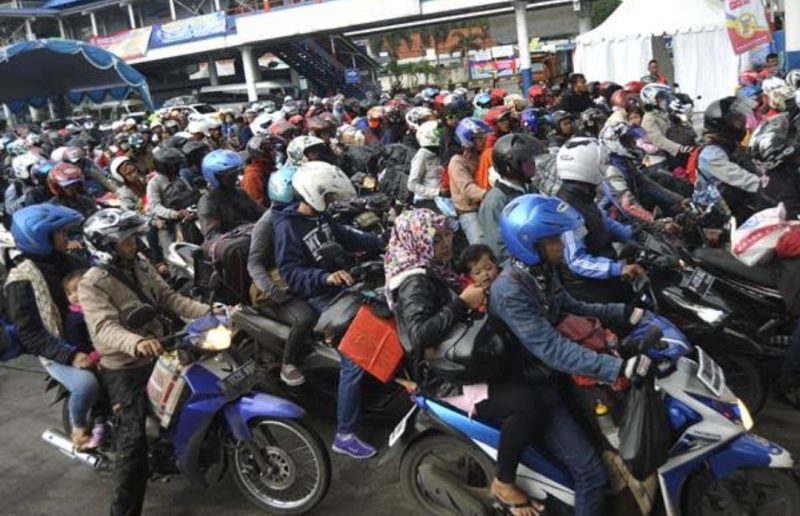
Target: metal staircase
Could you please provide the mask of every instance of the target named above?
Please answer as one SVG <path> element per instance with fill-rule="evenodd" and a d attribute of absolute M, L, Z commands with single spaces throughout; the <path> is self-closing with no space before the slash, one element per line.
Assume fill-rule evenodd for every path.
<path fill-rule="evenodd" d="M 366 92 L 357 85 L 347 84 L 345 80 L 345 67 L 332 55 L 312 39 L 308 38 L 301 41 L 284 43 L 270 48 L 273 53 L 300 75 L 306 78 L 319 95 L 325 95 L 332 91 L 338 92 L 350 97 L 363 98 Z"/>

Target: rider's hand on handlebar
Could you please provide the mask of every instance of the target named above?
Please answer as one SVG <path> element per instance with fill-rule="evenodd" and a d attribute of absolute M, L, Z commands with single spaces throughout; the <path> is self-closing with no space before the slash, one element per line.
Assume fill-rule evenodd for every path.
<path fill-rule="evenodd" d="M 195 213 L 192 212 L 184 209 L 185 210 L 179 210 L 178 213 L 178 218 L 182 221 L 186 221 L 193 220 L 195 217 Z"/>
<path fill-rule="evenodd" d="M 146 339 L 137 343 L 136 348 L 136 353 L 138 356 L 149 357 L 160 356 L 163 352 L 163 348 L 160 342 L 156 339 Z"/>
<path fill-rule="evenodd" d="M 72 366 L 79 369 L 89 369 L 95 366 L 88 354 L 81 352 L 77 352 L 72 361 Z"/>
<path fill-rule="evenodd" d="M 352 277 L 348 272 L 344 270 L 340 270 L 330 274 L 327 276 L 326 281 L 329 285 L 337 286 L 341 286 L 345 285 L 349 286 L 353 285 L 354 281 Z"/>
<path fill-rule="evenodd" d="M 630 280 L 640 276 L 644 274 L 645 270 L 641 266 L 637 264 L 629 264 L 624 266 L 623 267 L 621 273 L 622 278 L 626 280 Z"/>
<path fill-rule="evenodd" d="M 630 380 L 634 380 L 638 377 L 642 377 L 646 376 L 652 363 L 651 359 L 645 355 L 637 355 L 628 359 L 623 362 L 622 373 L 624 377 Z"/>
<path fill-rule="evenodd" d="M 486 289 L 487 288 L 475 285 L 468 285 L 459 296 L 464 303 L 468 305 L 471 309 L 476 310 L 484 304 L 486 299 Z"/>

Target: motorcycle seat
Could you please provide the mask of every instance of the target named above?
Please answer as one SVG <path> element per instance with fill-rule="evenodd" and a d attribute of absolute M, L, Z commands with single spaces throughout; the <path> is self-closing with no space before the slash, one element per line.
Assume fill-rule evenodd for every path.
<path fill-rule="evenodd" d="M 768 288 L 776 289 L 778 286 L 778 276 L 774 268 L 767 266 L 748 266 L 741 262 L 726 250 L 714 248 L 700 248 L 694 251 L 693 256 L 697 260 L 704 266 Z"/>
<path fill-rule="evenodd" d="M 233 313 L 232 318 L 234 325 L 251 332 L 255 332 L 256 335 L 267 335 L 277 338 L 282 341 L 287 340 L 291 331 L 291 327 L 270 318 L 265 314 L 261 313 L 253 308 L 248 306 L 243 306 Z"/>

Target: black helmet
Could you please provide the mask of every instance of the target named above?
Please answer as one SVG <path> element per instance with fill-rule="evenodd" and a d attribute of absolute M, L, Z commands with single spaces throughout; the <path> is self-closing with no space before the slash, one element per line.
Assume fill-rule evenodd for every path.
<path fill-rule="evenodd" d="M 715 101 L 709 105 L 705 112 L 704 119 L 704 127 L 705 131 L 723 139 L 732 144 L 740 142 L 744 137 L 746 133 L 746 119 L 747 107 L 744 102 L 740 102 L 736 97 L 730 96 Z"/>
<path fill-rule="evenodd" d="M 185 156 L 179 150 L 170 147 L 158 150 L 153 155 L 155 167 L 155 170 L 160 173 L 169 176 L 176 176 L 185 162 Z"/>
<path fill-rule="evenodd" d="M 604 111 L 596 107 L 590 107 L 581 113 L 578 123 L 578 130 L 585 136 L 597 137 L 599 133 L 602 129 L 608 117 Z"/>
<path fill-rule="evenodd" d="M 787 161 L 797 156 L 800 148 L 790 137 L 791 122 L 788 113 L 781 113 L 768 120 L 763 121 L 755 130 L 749 141 L 748 149 L 750 156 L 758 167 L 767 172 L 778 167 Z"/>
<path fill-rule="evenodd" d="M 184 136 L 176 134 L 171 136 L 167 137 L 161 145 L 161 149 L 172 148 L 179 150 L 185 145 L 188 140 L 188 138 Z"/>
<path fill-rule="evenodd" d="M 536 171 L 534 159 L 537 155 L 546 153 L 547 149 L 539 140 L 530 135 L 512 133 L 499 138 L 493 147 L 492 156 L 493 165 L 499 176 L 510 178 L 529 179 L 533 177 Z"/>

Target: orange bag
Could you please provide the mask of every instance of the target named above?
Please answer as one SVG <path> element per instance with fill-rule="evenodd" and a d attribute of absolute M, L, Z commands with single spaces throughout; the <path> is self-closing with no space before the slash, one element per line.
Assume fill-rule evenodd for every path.
<path fill-rule="evenodd" d="M 381 381 L 387 383 L 393 378 L 404 358 L 404 352 L 398 336 L 393 318 L 383 319 L 375 315 L 367 305 L 362 305 L 342 339 L 338 349 L 344 355 Z"/>

